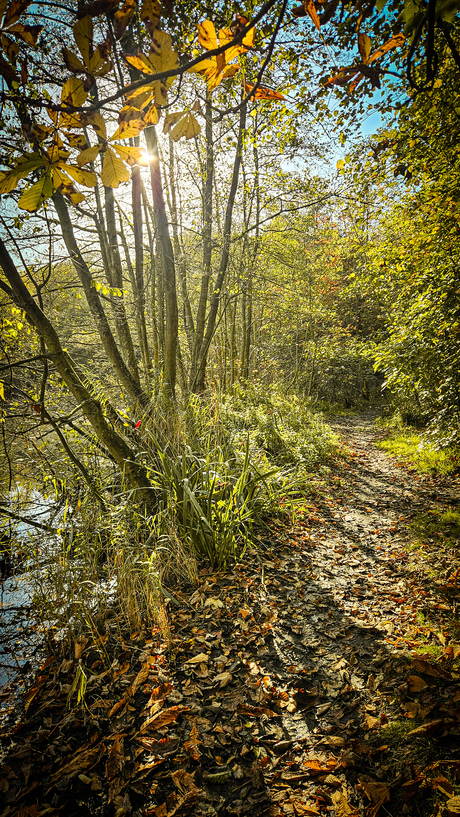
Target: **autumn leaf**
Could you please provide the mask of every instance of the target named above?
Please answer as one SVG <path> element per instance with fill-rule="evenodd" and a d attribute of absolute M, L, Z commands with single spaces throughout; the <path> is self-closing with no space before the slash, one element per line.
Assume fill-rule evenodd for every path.
<path fill-rule="evenodd" d="M 183 662 L 186 664 L 192 665 L 208 661 L 209 657 L 209 655 L 204 653 L 200 653 Z"/>
<path fill-rule="evenodd" d="M 200 74 L 206 78 L 208 85 L 210 91 L 217 87 L 223 79 L 233 77 L 239 69 L 239 64 L 228 65 L 229 63 L 247 50 L 246 46 L 242 44 L 231 45 L 221 54 L 202 60 L 195 66 L 188 71 Z M 213 50 L 232 42 L 233 38 L 233 32 L 229 29 L 220 29 L 217 35 L 214 25 L 211 21 L 207 20 L 202 23 L 197 24 L 199 43 L 207 50 Z"/>
<path fill-rule="evenodd" d="M 50 173 L 45 173 L 40 179 L 21 195 L 18 201 L 18 207 L 29 212 L 35 212 L 41 205 L 44 201 L 51 197 L 53 190 L 53 182 Z"/>
<path fill-rule="evenodd" d="M 170 133 L 171 139 L 175 142 L 179 140 L 183 135 L 188 140 L 199 134 L 201 131 L 201 126 L 194 115 L 189 111 L 181 111 L 168 115 L 165 119 L 163 130 L 164 133 Z"/>
<path fill-rule="evenodd" d="M 123 161 L 115 152 L 112 148 L 107 147 L 104 154 L 104 159 L 101 174 L 101 180 L 106 187 L 117 188 L 119 184 L 128 181 L 130 177 L 130 174 Z"/>
<path fill-rule="evenodd" d="M 358 49 L 361 57 L 364 64 L 367 64 L 369 59 L 372 43 L 370 38 L 367 34 L 359 32 L 358 37 Z"/>
<path fill-rule="evenodd" d="M 321 27 L 320 19 L 317 13 L 315 5 L 313 0 L 303 0 L 304 11 L 308 14 L 318 30 L 319 31 Z"/>
<path fill-rule="evenodd" d="M 138 4 L 137 0 L 125 0 L 121 8 L 117 10 L 114 16 L 114 31 L 116 39 L 119 40 L 123 36 L 130 21 L 134 15 Z"/>
<path fill-rule="evenodd" d="M 66 47 L 62 48 L 63 59 L 68 70 L 76 74 L 80 73 L 85 75 L 84 85 L 86 91 L 94 85 L 96 77 L 103 77 L 110 72 L 113 66 L 112 61 L 107 58 L 109 52 L 110 44 L 106 43 L 100 44 L 94 50 L 93 43 L 93 25 L 91 17 L 87 15 L 77 20 L 73 28 L 73 32 L 76 44 L 80 52 L 81 59 L 73 52 Z"/>
<path fill-rule="evenodd" d="M 125 759 L 123 751 L 124 737 L 121 735 L 116 735 L 106 763 L 106 775 L 108 780 L 110 780 L 117 776 L 122 770 L 125 763 Z"/>
<path fill-rule="evenodd" d="M 184 742 L 184 747 L 188 753 L 194 760 L 198 761 L 201 755 L 199 748 L 200 743 L 198 729 L 195 722 L 194 723 L 188 740 Z"/>
<path fill-rule="evenodd" d="M 51 779 L 51 785 L 53 785 L 65 776 L 74 776 L 95 766 L 105 752 L 106 748 L 102 742 L 95 744 L 88 744 L 83 747 L 68 761 L 61 765 L 61 766 Z"/>
<path fill-rule="evenodd" d="M 285 97 L 282 93 L 274 91 L 273 90 L 263 86 L 259 86 L 252 95 L 252 99 L 259 99 L 271 101 L 278 100 L 284 101 Z M 254 85 L 245 82 L 244 89 L 246 94 L 249 95 L 254 87 Z"/>
<path fill-rule="evenodd" d="M 140 728 L 139 732 L 142 733 L 150 729 L 157 730 L 170 723 L 174 722 L 180 714 L 190 711 L 190 707 L 185 707 L 175 706 L 165 710 L 164 710 L 146 719 Z"/>

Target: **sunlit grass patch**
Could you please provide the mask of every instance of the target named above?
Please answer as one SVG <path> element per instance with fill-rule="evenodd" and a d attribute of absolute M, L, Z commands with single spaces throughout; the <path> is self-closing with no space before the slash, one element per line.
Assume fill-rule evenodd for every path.
<path fill-rule="evenodd" d="M 460 512 L 452 510 L 444 511 L 437 509 L 432 509 L 413 518 L 410 525 L 418 539 L 422 540 L 428 538 L 442 540 L 443 544 L 453 543 L 460 539 Z"/>
<path fill-rule="evenodd" d="M 376 442 L 376 446 L 401 459 L 408 461 L 424 474 L 433 471 L 442 474 L 447 474 L 459 467 L 459 452 L 452 449 L 439 449 L 429 442 L 423 435 L 408 429 L 407 431 L 395 431 L 386 438 Z"/>

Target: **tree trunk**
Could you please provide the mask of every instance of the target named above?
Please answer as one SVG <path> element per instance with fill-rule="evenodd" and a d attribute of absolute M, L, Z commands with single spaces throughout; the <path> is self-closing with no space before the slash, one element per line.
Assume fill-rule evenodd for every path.
<path fill-rule="evenodd" d="M 34 327 L 45 344 L 51 360 L 101 442 L 112 455 L 127 483 L 135 491 L 136 501 L 141 502 L 152 510 L 155 503 L 155 495 L 144 466 L 137 462 L 136 453 L 118 433 L 108 424 L 99 401 L 95 398 L 79 376 L 74 363 L 70 356 L 64 350 L 54 327 L 35 301 L 22 280 L 17 269 L 2 240 L 0 238 L 0 263 L 10 287 L 0 282 L 0 286 L 25 313 L 29 321 Z"/>
<path fill-rule="evenodd" d="M 169 230 L 163 192 L 155 127 L 151 126 L 146 128 L 144 132 L 147 146 L 150 156 L 150 170 L 152 193 L 157 234 L 157 239 L 161 248 L 165 302 L 165 334 L 164 357 L 164 387 L 166 395 L 174 399 L 175 395 L 176 375 L 176 359 L 178 339 L 178 314 L 174 255 Z"/>
<path fill-rule="evenodd" d="M 220 302 L 221 293 L 229 262 L 232 222 L 233 211 L 243 150 L 243 139 L 246 121 L 246 105 L 242 105 L 240 112 L 237 146 L 228 201 L 226 211 L 223 233 L 223 242 L 220 265 L 212 293 L 207 323 L 200 351 L 197 372 L 191 385 L 192 390 L 198 393 L 203 393 L 205 386 L 205 378 L 208 354 L 210 346 L 216 327 L 217 315 Z"/>
<path fill-rule="evenodd" d="M 192 390 L 199 392 L 204 390 L 204 377 L 202 383 L 198 382 L 198 374 L 200 366 L 200 357 L 203 351 L 203 341 L 205 328 L 209 286 L 212 270 L 212 209 L 213 201 L 212 197 L 213 187 L 214 156 L 213 145 L 212 112 L 211 99 L 209 93 L 206 102 L 206 162 L 204 178 L 203 205 L 203 270 L 197 314 L 190 375 L 190 386 Z"/>
<path fill-rule="evenodd" d="M 60 223 L 64 242 L 70 257 L 84 290 L 86 299 L 96 323 L 103 347 L 116 374 L 131 397 L 145 406 L 149 403 L 149 398 L 128 368 L 125 363 L 115 341 L 97 291 L 93 284 L 93 280 L 89 269 L 78 247 L 65 200 L 60 192 L 56 191 L 53 195 L 53 201 Z"/>

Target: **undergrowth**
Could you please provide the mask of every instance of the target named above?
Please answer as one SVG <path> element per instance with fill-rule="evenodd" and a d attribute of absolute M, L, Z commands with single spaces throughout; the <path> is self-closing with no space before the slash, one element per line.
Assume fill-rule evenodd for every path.
<path fill-rule="evenodd" d="M 389 426 L 388 421 L 379 424 L 384 428 L 388 429 L 386 437 L 376 442 L 376 446 L 409 463 L 421 473 L 427 473 L 434 472 L 445 475 L 456 471 L 459 467 L 460 462 L 458 450 L 452 447 L 440 448 L 431 441 L 427 435 L 408 427 L 398 424 Z"/>
<path fill-rule="evenodd" d="M 312 470 L 329 459 L 337 440 L 328 427 L 293 395 L 284 396 L 276 389 L 237 386 L 230 395 L 202 398 L 193 396 L 174 409 L 168 422 L 168 409 L 159 403 L 142 418 L 140 430 L 145 450 L 141 453 L 156 495 L 156 511 L 148 515 L 132 501 L 134 497 L 108 475 L 100 475 L 99 485 L 111 486 L 112 495 L 103 510 L 90 493 L 78 495 L 78 501 L 67 503 L 68 512 L 45 556 L 36 539 L 29 541 L 27 565 L 35 590 L 35 607 L 49 638 L 103 633 L 106 619 L 115 613 L 120 627 L 140 628 L 164 619 L 164 598 L 172 598 L 167 586 L 177 582 L 192 584 L 196 581 L 200 560 L 219 568 L 242 558 L 247 550 L 255 550 L 260 533 L 277 514 L 290 514 L 307 490 Z"/>

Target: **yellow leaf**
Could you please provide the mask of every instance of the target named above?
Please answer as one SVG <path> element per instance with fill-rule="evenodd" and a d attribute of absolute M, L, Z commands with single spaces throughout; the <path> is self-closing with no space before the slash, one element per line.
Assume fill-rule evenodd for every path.
<path fill-rule="evenodd" d="M 152 49 L 149 60 L 154 69 L 155 73 L 163 72 L 177 68 L 178 64 L 178 55 L 172 48 L 172 39 L 170 35 L 160 30 L 155 30 L 152 40 Z M 172 84 L 174 77 L 165 80 L 166 85 Z"/>
<path fill-rule="evenodd" d="M 85 71 L 85 66 L 78 57 L 78 56 L 68 49 L 64 47 L 62 51 L 63 58 L 66 66 L 69 71 L 76 73 Z"/>
<path fill-rule="evenodd" d="M 120 39 L 125 31 L 130 20 L 135 12 L 137 5 L 137 0 L 126 0 L 121 8 L 121 9 L 116 12 L 114 21 L 115 25 L 115 34 L 117 39 Z"/>
<path fill-rule="evenodd" d="M 126 54 L 125 57 L 126 62 L 135 68 L 146 74 L 150 74 L 154 73 L 151 66 L 150 62 L 146 56 L 141 52 L 136 53 L 138 54 Z M 128 95 L 131 97 L 133 94 Z M 142 91 L 143 89 L 139 89 Z"/>
<path fill-rule="evenodd" d="M 76 22 L 73 28 L 74 37 L 83 59 L 85 66 L 89 67 L 91 53 L 92 49 L 93 29 L 92 18 L 89 16 L 85 16 Z"/>
<path fill-rule="evenodd" d="M 21 196 L 18 202 L 18 208 L 32 212 L 36 211 L 44 201 L 52 195 L 53 191 L 53 183 L 50 175 L 46 174 L 42 176 L 42 178 L 26 191 Z"/>
<path fill-rule="evenodd" d="M 112 145 L 113 148 L 123 160 L 131 166 L 136 165 L 147 167 L 149 164 L 149 160 L 145 150 L 143 148 L 134 146 Z"/>
<path fill-rule="evenodd" d="M 8 34 L 12 33 L 13 34 L 27 44 L 31 46 L 36 45 L 40 32 L 43 30 L 43 26 L 39 25 L 35 26 L 25 25 L 18 23 L 16 25 L 8 27 Z"/>
<path fill-rule="evenodd" d="M 103 166 L 101 174 L 101 180 L 106 187 L 115 188 L 121 183 L 129 180 L 130 174 L 122 160 L 111 148 L 107 148 L 105 152 Z"/>
<path fill-rule="evenodd" d="M 15 189 L 19 181 L 24 178 L 34 169 L 43 165 L 44 163 L 42 159 L 34 159 L 22 163 L 12 170 L 0 174 L 0 194 L 8 193 Z"/>
<path fill-rule="evenodd" d="M 83 123 L 92 125 L 97 134 L 101 136 L 104 141 L 107 137 L 106 127 L 105 122 L 103 117 L 100 113 L 96 112 L 92 112 L 91 114 L 82 116 Z"/>
<path fill-rule="evenodd" d="M 169 114 L 165 117 L 163 129 L 164 134 L 168 133 L 172 126 L 176 124 L 185 114 L 185 111 L 181 111 Z"/>
<path fill-rule="evenodd" d="M 74 181 L 87 187 L 95 187 L 97 184 L 97 177 L 95 173 L 90 170 L 86 170 L 70 165 L 63 165 L 63 169 Z"/>
<path fill-rule="evenodd" d="M 343 159 L 339 159 L 336 164 L 337 170 L 342 170 L 345 164 L 344 160 Z"/>
<path fill-rule="evenodd" d="M 367 34 L 363 33 L 358 33 L 358 49 L 361 57 L 364 64 L 367 64 L 368 62 L 371 50 L 372 42 L 370 38 Z"/>
<path fill-rule="evenodd" d="M 187 113 L 172 129 L 170 134 L 172 141 L 178 141 L 183 135 L 187 140 L 194 137 L 200 133 L 201 127 L 196 118 L 191 113 Z"/>
<path fill-rule="evenodd" d="M 126 139 L 138 136 L 141 130 L 144 126 L 142 120 L 138 119 L 128 123 L 126 122 L 121 122 L 115 133 L 110 137 L 110 141 L 122 138 L 122 139 Z"/>
<path fill-rule="evenodd" d="M 214 25 L 211 21 L 207 20 L 202 23 L 197 23 L 198 35 L 198 39 L 201 46 L 207 50 L 212 50 L 218 47 L 219 43 L 218 43 L 216 31 Z"/>
<path fill-rule="evenodd" d="M 160 3 L 155 0 L 143 0 L 140 13 L 141 20 L 145 23 L 149 31 L 151 31 L 159 26 L 161 14 L 161 8 Z"/>
<path fill-rule="evenodd" d="M 4 388 L 4 384 L 3 381 L 0 381 L 0 398 L 3 400 L 5 400 Z"/>
<path fill-rule="evenodd" d="M 83 105 L 87 97 L 87 92 L 84 87 L 83 80 L 79 79 L 76 77 L 70 77 L 63 85 L 61 96 L 61 103 L 75 106 L 76 107 Z"/>
<path fill-rule="evenodd" d="M 159 113 L 157 108 L 153 104 L 147 112 L 144 117 L 144 121 L 145 125 L 156 125 L 159 120 Z"/>
<path fill-rule="evenodd" d="M 77 161 L 80 166 L 82 166 L 90 162 L 94 161 L 101 149 L 101 145 L 94 145 L 82 151 L 77 158 Z"/>

